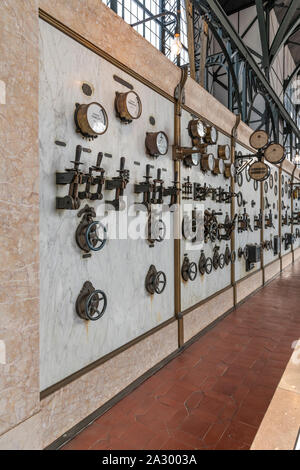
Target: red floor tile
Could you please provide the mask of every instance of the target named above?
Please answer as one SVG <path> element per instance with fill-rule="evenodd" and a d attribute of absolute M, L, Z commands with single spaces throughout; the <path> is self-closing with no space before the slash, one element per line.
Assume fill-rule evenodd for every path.
<path fill-rule="evenodd" d="M 249 298 L 228 316 L 158 372 L 150 378 L 67 444 L 64 449 L 112 450 L 117 449 L 159 449 L 182 450 L 189 449 L 244 450 L 249 449 L 292 352 L 292 342 L 300 338 L 300 313 L 298 305 L 298 296 L 300 280 L 300 262 L 285 271 L 270 284 Z"/>

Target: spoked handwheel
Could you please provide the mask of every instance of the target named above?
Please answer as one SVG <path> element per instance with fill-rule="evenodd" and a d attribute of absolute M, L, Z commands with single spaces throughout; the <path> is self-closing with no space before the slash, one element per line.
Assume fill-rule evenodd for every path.
<path fill-rule="evenodd" d="M 104 292 L 100 290 L 95 290 L 94 292 L 90 294 L 86 302 L 86 307 L 85 311 L 87 316 L 89 320 L 95 321 L 99 319 L 104 315 L 107 305 L 107 298 Z"/>
<path fill-rule="evenodd" d="M 206 274 L 210 274 L 212 271 L 213 263 L 211 258 L 209 256 L 207 259 L 206 257 L 205 270 Z"/>
<path fill-rule="evenodd" d="M 201 253 L 198 265 L 200 274 L 203 275 L 206 271 L 206 259 L 205 255 L 203 251 L 201 251 Z"/>
<path fill-rule="evenodd" d="M 154 279 L 154 289 L 157 294 L 161 294 L 164 290 L 166 286 L 166 276 L 164 272 L 162 271 L 158 271 Z"/>
<path fill-rule="evenodd" d="M 105 226 L 98 221 L 93 221 L 87 228 L 85 236 L 87 246 L 88 246 L 90 250 L 95 251 L 100 251 L 104 246 L 107 240 L 107 230 Z M 102 235 L 97 234 L 100 228 L 102 231 Z"/>
<path fill-rule="evenodd" d="M 220 269 L 223 269 L 225 265 L 225 257 L 223 253 L 222 252 L 219 256 L 219 265 Z"/>
<path fill-rule="evenodd" d="M 195 262 L 191 262 L 189 265 L 188 272 L 189 279 L 192 281 L 194 281 L 197 275 L 197 266 Z"/>

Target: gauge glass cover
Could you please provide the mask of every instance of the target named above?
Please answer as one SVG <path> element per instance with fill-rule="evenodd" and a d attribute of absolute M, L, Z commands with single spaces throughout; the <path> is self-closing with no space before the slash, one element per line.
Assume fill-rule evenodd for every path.
<path fill-rule="evenodd" d="M 213 155 L 214 154 L 209 154 L 208 157 L 207 164 L 208 162 L 208 167 L 210 171 L 213 171 L 215 166 L 215 159 Z"/>
<path fill-rule="evenodd" d="M 137 119 L 140 116 L 141 112 L 141 102 L 138 96 L 135 92 L 128 92 L 127 96 L 126 97 L 126 104 L 127 110 L 130 115 L 133 119 Z"/>
<path fill-rule="evenodd" d="M 197 127 L 197 131 L 200 138 L 204 138 L 206 134 L 206 127 L 204 123 L 200 120 L 198 120 Z"/>
<path fill-rule="evenodd" d="M 90 127 L 96 134 L 100 134 L 104 133 L 107 127 L 107 120 L 105 112 L 103 108 L 99 104 L 95 103 L 92 103 L 88 106 L 87 111 L 87 120 Z"/>
<path fill-rule="evenodd" d="M 166 136 L 163 132 L 158 132 L 156 141 L 158 152 L 162 155 L 166 154 L 168 150 L 168 142 Z"/>

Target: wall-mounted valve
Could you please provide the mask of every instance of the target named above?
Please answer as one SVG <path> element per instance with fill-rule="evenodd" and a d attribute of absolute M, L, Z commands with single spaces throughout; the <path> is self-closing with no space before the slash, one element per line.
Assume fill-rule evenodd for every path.
<path fill-rule="evenodd" d="M 218 224 L 218 228 L 219 232 L 218 239 L 221 240 L 229 240 L 234 229 L 235 229 L 235 225 L 237 216 L 237 213 L 232 220 L 230 218 L 228 214 L 226 214 L 225 218 L 224 223 L 220 224 Z M 223 234 L 222 232 L 223 230 Z"/>
<path fill-rule="evenodd" d="M 219 235 L 219 226 L 218 221 L 216 216 L 218 215 L 222 215 L 221 211 L 217 212 L 213 210 L 214 211 L 205 210 L 204 215 L 204 240 L 206 243 L 209 239 L 212 242 L 214 242 L 218 239 Z"/>
<path fill-rule="evenodd" d="M 166 226 L 163 220 L 159 218 L 150 212 L 149 211 L 148 218 L 148 242 L 150 247 L 154 247 L 155 242 L 161 242 L 165 239 L 166 235 Z"/>
<path fill-rule="evenodd" d="M 223 253 L 220 254 L 219 250 L 220 248 L 219 246 L 215 246 L 213 250 L 213 256 L 212 261 L 214 269 L 217 270 L 218 268 L 223 269 L 225 265 L 225 257 Z"/>
<path fill-rule="evenodd" d="M 163 196 L 166 197 L 170 196 L 169 208 L 173 208 L 171 207 L 177 204 L 179 195 L 181 190 L 180 187 L 180 183 L 178 177 L 178 173 L 179 172 L 175 171 L 173 185 L 163 189 Z"/>
<path fill-rule="evenodd" d="M 97 290 L 93 287 L 92 282 L 86 281 L 83 286 L 77 298 L 76 303 L 76 311 L 79 317 L 85 320 L 90 320 L 95 321 L 99 319 L 104 315 L 107 305 L 107 298 L 105 293 L 101 290 Z"/>
<path fill-rule="evenodd" d="M 210 274 L 212 272 L 213 262 L 211 258 L 209 257 L 206 258 L 206 257 L 203 250 L 201 250 L 200 258 L 199 261 L 198 266 L 200 274 L 203 275 L 206 273 L 206 274 Z"/>
<path fill-rule="evenodd" d="M 259 215 L 255 215 L 254 218 L 254 231 L 261 230 L 262 228 L 262 212 L 260 209 Z"/>
<path fill-rule="evenodd" d="M 105 226 L 98 221 L 94 221 L 93 219 L 96 215 L 94 208 L 87 205 L 78 212 L 77 216 L 82 218 L 77 228 L 75 235 L 76 242 L 80 249 L 84 251 L 83 257 L 86 258 L 91 256 L 90 251 L 100 251 L 104 246 L 107 240 L 107 231 Z"/>
<path fill-rule="evenodd" d="M 112 205 L 116 211 L 123 210 L 125 207 L 124 201 L 120 201 L 120 197 L 124 196 L 124 191 L 129 181 L 129 170 L 125 168 L 125 157 L 121 157 L 120 162 L 120 168 L 121 169 L 117 170 L 120 176 L 114 177 L 110 180 L 105 180 L 105 190 L 115 190 L 115 199 L 111 201 L 104 201 L 108 204 Z"/>
<path fill-rule="evenodd" d="M 164 182 L 161 178 L 161 168 L 157 169 L 157 176 L 153 181 L 152 189 L 151 204 L 163 204 L 164 186 Z"/>
<path fill-rule="evenodd" d="M 156 294 L 161 294 L 164 290 L 166 286 L 166 276 L 164 272 L 162 271 L 157 271 L 154 265 L 151 265 L 146 276 L 145 283 L 145 287 L 147 291 L 151 294 L 158 293 Z"/>
<path fill-rule="evenodd" d="M 243 214 L 238 216 L 238 233 L 239 233 L 250 230 L 252 233 L 253 231 L 253 230 L 250 223 L 250 218 L 246 211 L 246 209 L 245 208 Z"/>
<path fill-rule="evenodd" d="M 275 228 L 275 227 L 273 223 L 273 215 L 271 210 L 270 210 L 268 215 L 265 215 L 265 228 Z"/>
<path fill-rule="evenodd" d="M 284 215 L 282 215 L 282 226 L 286 226 L 284 225 L 289 226 L 290 224 L 290 219 L 289 221 L 288 211 L 286 210 Z"/>
<path fill-rule="evenodd" d="M 139 204 L 143 204 L 149 212 L 151 205 L 151 196 L 153 185 L 151 181 L 152 178 L 150 172 L 151 167 L 148 163 L 146 166 L 146 174 L 144 177 L 145 181 L 143 181 L 134 185 L 134 193 L 137 194 L 141 194 L 143 195 L 143 199 L 142 203 L 136 203 Z"/>
<path fill-rule="evenodd" d="M 289 249 L 289 247 L 295 242 L 294 237 L 292 233 L 285 233 L 284 237 L 283 235 L 282 237 L 282 241 L 284 244 L 284 248 L 285 250 Z"/>
<path fill-rule="evenodd" d="M 181 274 L 184 281 L 188 281 L 189 280 L 193 281 L 196 279 L 197 273 L 197 264 L 194 262 L 190 262 L 188 257 L 187 254 L 185 254 L 181 270 Z"/>

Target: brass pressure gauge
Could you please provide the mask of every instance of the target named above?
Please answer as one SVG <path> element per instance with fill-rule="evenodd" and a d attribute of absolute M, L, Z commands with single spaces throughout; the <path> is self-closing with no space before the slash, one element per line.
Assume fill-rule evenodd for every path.
<path fill-rule="evenodd" d="M 268 140 L 268 134 L 264 131 L 262 130 L 258 130 L 251 134 L 249 141 L 250 145 L 257 150 L 262 148 L 267 144 Z"/>
<path fill-rule="evenodd" d="M 221 159 L 215 159 L 215 164 L 213 172 L 213 174 L 217 175 L 220 174 L 224 174 L 225 169 L 225 165 L 223 160 Z"/>
<path fill-rule="evenodd" d="M 133 91 L 130 91 L 126 93 L 120 93 L 116 92 L 115 106 L 117 113 L 121 120 L 129 124 L 132 120 L 137 119 L 141 116 L 142 110 L 142 104 L 140 99 L 137 93 Z"/>
<path fill-rule="evenodd" d="M 201 156 L 200 153 L 196 152 L 198 153 L 191 153 L 191 154 L 186 156 L 183 161 L 185 165 L 185 166 L 189 167 L 196 166 L 200 163 Z M 196 150 L 193 146 L 192 150 Z"/>
<path fill-rule="evenodd" d="M 268 166 L 264 163 L 260 161 L 255 161 L 249 168 L 249 174 L 251 178 L 257 181 L 263 181 L 267 179 L 269 177 L 270 173 L 270 167 Z"/>
<path fill-rule="evenodd" d="M 147 151 L 148 152 L 150 156 L 157 157 L 161 155 L 165 155 L 168 151 L 168 138 L 166 134 L 162 131 L 158 131 L 160 132 L 147 132 L 146 135 L 145 144 Z"/>
<path fill-rule="evenodd" d="M 213 126 L 208 126 L 206 129 L 206 133 L 204 139 L 205 143 L 212 145 L 216 144 L 216 143 L 218 139 L 218 133 L 217 129 Z"/>
<path fill-rule="evenodd" d="M 76 104 L 76 108 L 74 117 L 77 128 L 77 131 L 81 133 L 85 137 L 90 138 L 94 138 L 105 133 L 108 127 L 108 119 L 107 114 L 104 108 L 98 102 L 93 102 L 89 104 Z"/>
<path fill-rule="evenodd" d="M 200 139 L 204 139 L 204 136 L 205 138 L 207 132 L 207 128 L 205 124 L 199 119 L 195 119 L 190 121 L 189 122 L 188 127 L 189 133 L 192 138 Z"/>
<path fill-rule="evenodd" d="M 234 177 L 236 174 L 236 169 L 234 164 L 226 163 L 225 164 L 224 176 L 227 178 Z"/>
<path fill-rule="evenodd" d="M 201 158 L 201 169 L 206 172 L 207 171 L 213 171 L 215 166 L 215 159 L 214 155 L 210 153 L 211 154 L 203 154 Z"/>
<path fill-rule="evenodd" d="M 285 157 L 284 152 L 284 148 L 282 145 L 275 143 L 270 143 L 266 149 L 265 148 L 264 156 L 268 162 L 273 164 L 277 164 L 281 163 L 284 159 Z"/>
<path fill-rule="evenodd" d="M 218 148 L 218 157 L 224 160 L 226 160 L 230 158 L 230 146 L 228 145 L 219 145 Z"/>

